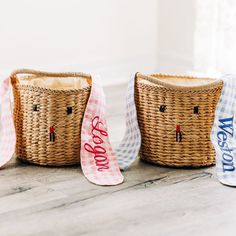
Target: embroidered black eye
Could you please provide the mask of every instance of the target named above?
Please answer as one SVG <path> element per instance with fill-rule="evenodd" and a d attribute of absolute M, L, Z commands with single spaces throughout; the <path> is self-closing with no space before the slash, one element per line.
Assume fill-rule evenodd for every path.
<path fill-rule="evenodd" d="M 38 105 L 37 104 L 33 104 L 33 111 L 38 111 Z"/>
<path fill-rule="evenodd" d="M 160 112 L 165 112 L 166 106 L 167 105 L 161 105 L 159 109 Z"/>
<path fill-rule="evenodd" d="M 198 114 L 199 112 L 199 108 L 200 107 L 196 106 L 194 108 L 194 114 Z"/>
<path fill-rule="evenodd" d="M 67 112 L 68 116 L 70 113 L 71 115 L 73 111 L 72 107 L 67 107 Z"/>

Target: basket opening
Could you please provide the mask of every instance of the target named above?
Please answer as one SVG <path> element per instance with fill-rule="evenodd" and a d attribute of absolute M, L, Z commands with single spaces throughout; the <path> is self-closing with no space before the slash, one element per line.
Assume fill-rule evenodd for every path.
<path fill-rule="evenodd" d="M 90 86 L 91 84 L 91 79 L 83 77 L 59 77 L 39 76 L 33 75 L 31 76 L 17 76 L 16 83 L 20 84 L 21 85 L 27 85 L 44 88 L 47 88 L 55 90 L 65 90 L 82 89 Z"/>
<path fill-rule="evenodd" d="M 184 76 L 165 75 L 159 74 L 161 75 L 155 74 L 150 76 L 153 78 L 150 80 L 143 78 L 140 79 L 140 82 L 151 85 L 155 85 L 155 81 L 152 79 L 157 79 L 157 80 L 171 85 L 183 87 L 191 87 L 209 85 L 216 81 L 217 81 L 217 79 L 211 78 L 196 77 Z"/>

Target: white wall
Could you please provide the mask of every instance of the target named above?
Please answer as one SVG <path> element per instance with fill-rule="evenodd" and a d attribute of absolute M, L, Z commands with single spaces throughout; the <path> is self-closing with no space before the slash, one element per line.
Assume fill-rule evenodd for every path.
<path fill-rule="evenodd" d="M 196 25 L 195 18 L 196 11 L 195 6 L 197 0 L 159 0 L 158 3 L 158 42 L 159 42 L 158 47 L 158 60 L 159 64 L 158 66 L 158 70 L 163 73 L 174 73 L 181 74 L 191 72 L 194 68 L 194 43 L 195 23 Z"/>
<path fill-rule="evenodd" d="M 157 11 L 158 11 L 157 0 L 42 0 L 38 1 L 28 0 L 0 0 L 0 71 L 1 77 L 9 74 L 11 70 L 22 67 L 54 71 L 64 71 L 68 70 L 98 73 L 102 76 L 105 84 L 128 80 L 129 76 L 137 71 L 152 72 L 157 69 L 158 22 Z"/>

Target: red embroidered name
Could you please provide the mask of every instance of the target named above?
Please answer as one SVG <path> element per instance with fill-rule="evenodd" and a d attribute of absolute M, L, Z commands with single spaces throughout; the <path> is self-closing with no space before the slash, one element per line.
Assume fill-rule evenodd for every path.
<path fill-rule="evenodd" d="M 85 143 L 84 146 L 85 150 L 93 154 L 96 165 L 98 167 L 98 171 L 103 171 L 107 169 L 109 169 L 109 162 L 107 156 L 106 150 L 101 144 L 105 143 L 104 142 L 102 138 L 102 136 L 108 136 L 108 134 L 105 130 L 100 127 L 104 126 L 104 124 L 100 121 L 100 117 L 99 116 L 95 116 L 92 121 L 92 128 L 91 132 L 92 136 L 92 139 L 94 146 L 90 145 L 89 143 Z"/>

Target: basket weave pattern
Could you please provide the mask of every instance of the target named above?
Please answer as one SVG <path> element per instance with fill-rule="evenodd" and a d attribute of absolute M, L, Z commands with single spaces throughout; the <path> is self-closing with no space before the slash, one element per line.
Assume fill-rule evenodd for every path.
<path fill-rule="evenodd" d="M 19 158 L 32 163 L 41 165 L 60 166 L 78 164 L 80 161 L 80 141 L 82 120 L 90 92 L 90 87 L 80 89 L 66 90 L 55 90 L 46 88 L 42 88 L 28 85 L 13 84 L 14 102 L 14 119 L 15 123 L 17 140 L 16 145 L 16 156 Z M 50 138 L 50 127 L 54 127 L 56 136 L 54 143 Z M 81 74 L 76 75 L 62 74 L 52 74 L 52 76 L 64 77 L 69 76 L 81 76 Z M 71 114 L 68 114 L 67 108 L 72 108 Z M 36 105 L 36 109 L 32 108 Z M 39 75 L 44 75 L 44 72 Z"/>
<path fill-rule="evenodd" d="M 193 167 L 208 166 L 215 163 L 215 152 L 210 140 L 210 134 L 214 119 L 214 113 L 222 88 L 222 81 L 217 81 L 212 84 L 196 87 L 182 87 L 169 85 L 162 80 L 174 77 L 177 79 L 185 77 L 178 76 L 156 75 L 148 76 L 137 74 L 136 78 L 135 93 L 135 100 L 137 108 L 138 118 L 140 128 L 142 137 L 142 143 L 140 155 L 143 160 L 153 163 L 167 166 L 186 167 Z M 177 124 L 181 129 L 181 142 L 176 136 Z M 144 80 L 154 82 L 149 84 L 141 82 Z M 159 110 L 164 104 L 164 113 Z M 186 79 L 197 79 L 190 77 L 186 77 Z M 163 78 L 160 82 L 156 78 Z M 196 106 L 198 110 L 194 111 Z"/>

